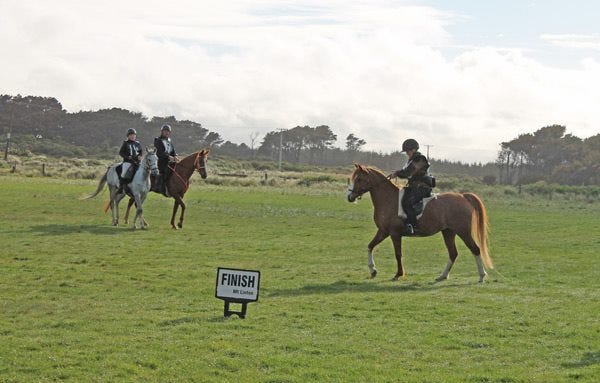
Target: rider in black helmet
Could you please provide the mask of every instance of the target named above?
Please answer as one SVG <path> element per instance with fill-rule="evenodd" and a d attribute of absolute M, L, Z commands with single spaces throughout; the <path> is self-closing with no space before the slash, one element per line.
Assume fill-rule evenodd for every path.
<path fill-rule="evenodd" d="M 396 177 L 408 179 L 408 183 L 404 188 L 404 193 L 402 205 L 407 215 L 407 219 L 405 223 L 405 234 L 410 235 L 415 234 L 416 230 L 416 218 L 423 206 L 419 206 L 423 198 L 431 196 L 432 189 L 435 185 L 434 178 L 428 175 L 428 170 L 430 165 L 426 157 L 418 151 L 419 145 L 417 141 L 413 139 L 406 139 L 402 145 L 402 151 L 407 154 L 408 160 L 405 166 L 400 170 L 396 171 L 388 176 L 389 178 Z"/>
<path fill-rule="evenodd" d="M 164 124 L 161 129 L 161 136 L 154 138 L 154 145 L 156 149 L 156 154 L 158 158 L 158 167 L 160 173 L 155 182 L 155 191 L 165 194 L 165 186 L 170 174 L 169 164 L 177 161 L 176 154 L 171 138 L 172 128 L 168 125 Z"/>
<path fill-rule="evenodd" d="M 119 191 L 117 192 L 121 193 L 124 185 L 129 183 L 142 156 L 143 151 L 140 142 L 136 140 L 137 134 L 136 130 L 130 127 L 127 131 L 127 140 L 124 141 L 120 149 L 119 154 L 123 159 Z"/>

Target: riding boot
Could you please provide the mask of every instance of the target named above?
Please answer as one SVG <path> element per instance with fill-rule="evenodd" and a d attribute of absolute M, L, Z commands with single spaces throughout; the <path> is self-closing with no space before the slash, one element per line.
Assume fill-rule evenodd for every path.
<path fill-rule="evenodd" d="M 154 191 L 158 193 L 162 193 L 163 185 L 163 176 L 164 175 L 160 174 L 156 176 L 154 186 L 153 192 Z"/>
<path fill-rule="evenodd" d="M 123 178 L 119 178 L 119 186 L 117 190 L 117 194 L 119 194 L 123 193 L 123 188 L 126 182 L 125 181 Z"/>

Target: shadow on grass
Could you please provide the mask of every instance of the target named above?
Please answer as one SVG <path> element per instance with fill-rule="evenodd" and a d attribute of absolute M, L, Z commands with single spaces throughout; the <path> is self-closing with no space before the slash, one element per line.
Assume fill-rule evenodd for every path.
<path fill-rule="evenodd" d="M 594 352 L 588 352 L 584 354 L 580 361 L 576 362 L 563 363 L 562 366 L 569 368 L 577 368 L 584 367 L 597 364 L 600 364 L 600 351 L 596 351 Z"/>
<path fill-rule="evenodd" d="M 54 224 L 47 224 L 43 225 L 37 225 L 31 226 L 30 231 L 35 234 L 52 236 L 59 235 L 82 233 L 86 233 L 100 235 L 114 235 L 122 233 L 122 231 L 112 226 L 94 225 L 90 224 L 82 225 Z"/>
<path fill-rule="evenodd" d="M 267 297 L 296 296 L 318 294 L 362 293 L 367 292 L 375 293 L 380 292 L 426 291 L 437 290 L 447 288 L 453 288 L 480 285 L 476 282 L 470 283 L 448 283 L 448 281 L 438 283 L 434 282 L 427 283 L 420 283 L 416 282 L 408 283 L 400 281 L 394 282 L 385 281 L 379 282 L 366 281 L 364 282 L 352 282 L 340 280 L 330 284 L 314 284 L 302 286 L 297 288 L 283 289 L 264 292 Z"/>

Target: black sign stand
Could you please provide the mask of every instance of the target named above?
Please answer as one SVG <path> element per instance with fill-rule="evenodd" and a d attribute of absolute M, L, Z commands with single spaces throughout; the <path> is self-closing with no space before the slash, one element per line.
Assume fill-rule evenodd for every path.
<path fill-rule="evenodd" d="M 238 315 L 240 318 L 245 319 L 247 308 L 247 301 L 228 300 L 224 300 L 224 315 L 225 317 L 229 317 L 234 314 Z M 242 307 L 241 311 L 234 311 L 230 310 L 230 303 L 239 303 L 243 306 Z"/>

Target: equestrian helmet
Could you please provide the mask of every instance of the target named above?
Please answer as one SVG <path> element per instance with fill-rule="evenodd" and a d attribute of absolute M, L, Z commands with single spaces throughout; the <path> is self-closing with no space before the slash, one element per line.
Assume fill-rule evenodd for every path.
<path fill-rule="evenodd" d="M 417 150 L 419 149 L 419 145 L 417 141 L 413 139 L 408 139 L 404 141 L 402 145 L 402 152 L 406 152 L 409 150 L 413 149 Z"/>
<path fill-rule="evenodd" d="M 171 132 L 172 131 L 172 127 L 171 129 L 170 125 L 166 124 L 162 126 L 161 131 L 167 131 Z"/>
<path fill-rule="evenodd" d="M 130 127 L 127 131 L 127 136 L 129 136 L 131 134 L 136 134 L 137 136 L 137 133 L 135 129 L 131 128 Z"/>

